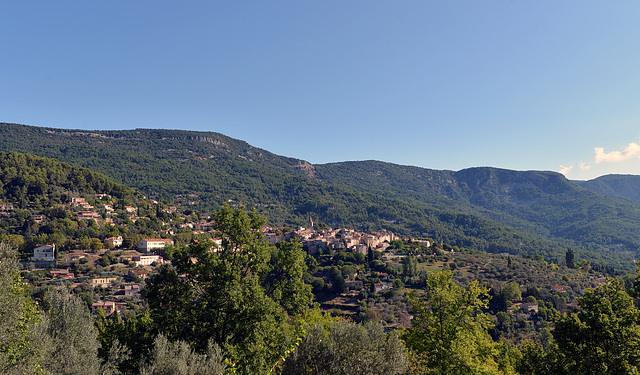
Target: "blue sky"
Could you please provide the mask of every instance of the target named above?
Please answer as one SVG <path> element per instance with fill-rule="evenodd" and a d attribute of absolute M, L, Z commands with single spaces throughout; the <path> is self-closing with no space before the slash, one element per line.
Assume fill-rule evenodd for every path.
<path fill-rule="evenodd" d="M 634 1 L 315 1 L 7 1 L 0 3 L 0 49 L 0 121 L 69 129 L 99 129 L 165 128 L 219 132 L 282 155 L 318 163 L 371 159 L 430 168 L 457 170 L 478 165 L 512 169 L 561 171 L 572 179 L 587 179 L 610 173 L 640 174 L 640 2 Z"/>

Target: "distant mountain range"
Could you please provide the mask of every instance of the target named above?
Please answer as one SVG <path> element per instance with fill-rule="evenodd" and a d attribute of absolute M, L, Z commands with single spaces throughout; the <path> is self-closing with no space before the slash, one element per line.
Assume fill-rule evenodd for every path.
<path fill-rule="evenodd" d="M 348 162 L 314 165 L 302 160 L 280 156 L 218 133 L 143 129 L 115 131 L 95 131 L 67 130 L 0 123 L 0 150 L 34 154 L 87 168 L 158 199 L 179 200 L 205 212 L 216 209 L 225 203 L 255 209 L 269 218 L 272 225 L 303 226 L 309 214 L 322 225 L 351 227 L 364 230 L 388 229 L 404 236 L 427 237 L 454 245 L 472 247 L 481 250 L 525 255 L 542 254 L 547 259 L 561 260 L 567 247 L 573 247 L 582 258 L 630 269 L 640 247 L 640 176 L 612 175 L 589 181 L 570 181 L 559 173 L 540 171 L 516 171 L 493 168 L 471 168 L 458 171 L 434 170 L 375 161 Z"/>
<path fill-rule="evenodd" d="M 573 181 L 576 183 L 592 191 L 599 193 L 628 199 L 638 201 L 640 201 L 640 175 L 605 175 L 589 181 Z"/>

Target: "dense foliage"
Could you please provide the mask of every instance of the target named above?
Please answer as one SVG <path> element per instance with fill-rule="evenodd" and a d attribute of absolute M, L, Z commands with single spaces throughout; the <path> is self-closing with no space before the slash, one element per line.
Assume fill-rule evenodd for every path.
<path fill-rule="evenodd" d="M 305 223 L 310 212 L 319 222 L 336 227 L 350 227 L 369 231 L 385 228 L 402 235 L 424 236 L 456 245 L 494 252 L 509 252 L 515 254 L 542 254 L 547 258 L 562 258 L 564 247 L 569 246 L 588 252 L 594 261 L 622 268 L 630 268 L 628 250 L 635 251 L 640 245 L 637 227 L 640 209 L 637 204 L 592 193 L 568 181 L 559 175 L 547 172 L 518 172 L 484 168 L 469 169 L 458 172 L 440 171 L 375 162 L 356 162 L 312 166 L 304 161 L 278 156 L 217 133 L 141 129 L 125 131 L 70 131 L 2 123 L 0 127 L 0 150 L 34 153 L 89 168 L 160 199 L 187 204 L 203 213 L 218 210 L 225 202 L 256 209 L 275 225 L 297 226 Z"/>
<path fill-rule="evenodd" d="M 27 295 L 25 286 L 20 278 L 16 251 L 6 243 L 0 243 L 0 371 L 4 373 L 20 374 L 25 373 L 33 373 L 40 369 L 39 365 L 31 327 L 40 321 L 35 304 Z"/>
<path fill-rule="evenodd" d="M 586 290 L 584 296 L 579 299 L 580 309 L 563 315 L 556 323 L 553 333 L 554 341 L 545 349 L 540 346 L 529 343 L 523 346 L 523 357 L 518 366 L 521 374 L 636 374 L 640 369 L 640 328 L 639 324 L 640 312 L 634 304 L 633 299 L 618 280 L 610 280 L 608 284 Z"/>
<path fill-rule="evenodd" d="M 107 131 L 85 132 L 31 127 L 11 124 L 0 124 L 0 150 L 28 152 L 82 166 L 104 174 L 117 181 L 138 189 L 156 198 L 189 205 L 201 212 L 216 210 L 226 203 L 254 208 L 267 217 L 273 225 L 303 226 L 311 212 L 322 223 L 335 227 L 350 227 L 368 231 L 386 229 L 402 235 L 427 236 L 449 243 L 495 252 L 534 253 L 559 254 L 564 245 L 532 234 L 528 234 L 497 223 L 491 218 L 481 218 L 476 212 L 461 213 L 451 199 L 440 197 L 433 201 L 409 199 L 400 194 L 389 194 L 382 190 L 357 184 L 348 186 L 336 178 L 314 178 L 314 171 L 319 168 L 302 161 L 279 156 L 254 148 L 243 142 L 215 133 L 142 129 L 127 131 Z"/>
<path fill-rule="evenodd" d="M 222 239 L 222 247 L 212 249 L 212 243 L 195 243 L 187 248 L 177 250 L 172 259 L 172 266 L 166 266 L 148 282 L 145 297 L 149 304 L 152 319 L 157 325 L 157 329 L 172 340 L 183 340 L 201 351 L 209 339 L 223 347 L 246 373 L 264 373 L 276 362 L 285 338 L 285 315 L 303 315 L 312 300 L 311 289 L 301 280 L 306 267 L 301 247 L 297 241 L 283 246 L 278 251 L 265 241 L 260 230 L 264 222 L 255 214 L 249 216 L 243 211 L 234 211 L 227 206 L 215 214 L 216 228 Z"/>
<path fill-rule="evenodd" d="M 450 374 L 509 374 L 514 373 L 511 362 L 501 344 L 494 342 L 488 333 L 491 322 L 489 316 L 482 312 L 487 308 L 489 299 L 489 289 L 474 281 L 466 289 L 452 282 L 452 272 L 443 271 L 439 273 L 429 275 L 427 282 L 427 293 L 425 299 L 410 297 L 415 316 L 411 327 L 404 336 L 408 347 L 412 352 L 420 369 L 420 373 L 445 375 Z"/>
<path fill-rule="evenodd" d="M 39 157 L 34 155 L 0 151 L 0 200 L 7 202 L 17 202 L 19 208 L 26 208 L 28 204 L 37 204 L 41 207 L 50 207 L 57 204 L 68 203 L 71 198 L 69 194 L 76 193 L 91 194 L 102 193 L 121 199 L 131 198 L 139 194 L 132 189 L 113 182 L 104 176 L 85 168 L 80 168 L 48 158 Z"/>
<path fill-rule="evenodd" d="M 337 252 L 327 273 L 332 280 L 351 279 L 362 267 L 372 269 L 370 282 L 377 282 L 383 271 L 395 278 L 394 289 L 380 293 L 361 291 L 362 304 L 373 312 L 384 301 L 400 306 L 404 280 L 415 291 L 408 300 L 414 318 L 400 340 L 396 334 L 385 334 L 379 322 L 389 321 L 386 315 L 373 315 L 362 325 L 339 321 L 310 308 L 306 273 L 320 274 L 330 258 L 319 254 L 318 259 L 303 255 L 299 246 L 289 241 L 276 248 L 264 241 L 260 231 L 262 218 L 226 207 L 215 214 L 219 235 L 226 240 L 219 249 L 206 241 L 172 251 L 174 265 L 161 267 L 160 272 L 149 280 L 145 297 L 150 310 L 106 317 L 102 311 L 94 321 L 81 299 L 65 290 L 44 293 L 40 309 L 33 303 L 18 276 L 15 252 L 1 244 L 0 264 L 3 286 L 0 290 L 0 300 L 16 311 L 2 310 L 0 371 L 7 374 L 28 372 L 65 373 L 142 374 L 303 373 L 332 374 L 368 373 L 427 374 L 505 374 L 634 373 L 638 370 L 639 316 L 632 297 L 638 294 L 613 278 L 596 288 L 586 288 L 575 311 L 564 304 L 586 284 L 576 279 L 589 269 L 579 258 L 575 269 L 563 267 L 554 280 L 533 279 L 532 270 L 541 278 L 560 270 L 557 265 L 531 259 L 521 259 L 461 250 L 451 253 L 419 243 L 394 241 L 393 246 L 407 255 L 397 258 L 397 266 L 374 253 L 359 257 Z M 542 330 L 536 335 L 525 322 L 511 305 L 520 301 L 534 302 L 540 310 L 529 316 Z M 567 289 L 560 295 L 540 292 L 561 279 Z M 433 263 L 447 265 L 456 271 L 424 272 Z M 536 342 L 516 340 L 512 333 L 517 330 Z M 427 257 L 425 251 L 436 251 Z"/>
<path fill-rule="evenodd" d="M 404 374 L 407 369 L 407 361 L 402 343 L 396 333 L 389 335 L 385 334 L 382 326 L 374 323 L 369 323 L 362 325 L 354 325 L 342 320 L 331 325 L 327 333 L 322 325 L 318 324 L 311 328 L 300 345 L 285 362 L 282 374 L 291 375 L 301 374 L 318 375 L 358 375 L 362 374 L 377 375 L 397 375 Z"/>

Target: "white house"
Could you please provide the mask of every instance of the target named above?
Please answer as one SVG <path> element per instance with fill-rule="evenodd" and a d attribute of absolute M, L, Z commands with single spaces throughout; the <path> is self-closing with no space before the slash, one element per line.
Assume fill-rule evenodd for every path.
<path fill-rule="evenodd" d="M 142 239 L 138 244 L 138 252 L 152 252 L 157 250 L 162 249 L 169 245 L 173 246 L 174 242 L 169 239 Z"/>
<path fill-rule="evenodd" d="M 50 245 L 45 245 L 34 248 L 32 260 L 37 261 L 55 261 L 55 244 Z"/>
<path fill-rule="evenodd" d="M 143 255 L 139 256 L 133 256 L 131 261 L 135 262 L 136 266 L 146 266 L 150 265 L 154 262 L 156 262 L 160 264 L 164 264 L 163 258 L 162 256 L 156 255 Z"/>
<path fill-rule="evenodd" d="M 117 247 L 122 246 L 123 242 L 123 237 L 121 236 L 117 236 L 119 237 L 112 237 L 108 238 L 105 240 L 105 244 L 111 244 L 113 247 Z"/>
<path fill-rule="evenodd" d="M 88 203 L 84 197 L 72 197 L 71 200 L 71 204 L 74 205 L 82 206 L 83 205 L 88 204 Z"/>
<path fill-rule="evenodd" d="M 91 281 L 92 286 L 94 286 L 109 287 L 113 282 L 117 280 L 117 277 L 99 276 L 101 277 L 93 278 Z"/>

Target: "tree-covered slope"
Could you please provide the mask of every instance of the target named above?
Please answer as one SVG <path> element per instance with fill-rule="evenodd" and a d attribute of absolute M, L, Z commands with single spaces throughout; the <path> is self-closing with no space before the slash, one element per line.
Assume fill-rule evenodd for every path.
<path fill-rule="evenodd" d="M 67 203 L 70 194 L 75 194 L 81 196 L 88 194 L 107 194 L 120 199 L 124 199 L 141 195 L 135 190 L 113 182 L 103 175 L 93 172 L 86 168 L 77 167 L 48 158 L 27 154 L 0 151 L 0 200 L 11 203 L 15 203 L 22 208 L 27 205 L 31 205 L 38 201 L 40 205 L 50 206 L 54 204 Z"/>
<path fill-rule="evenodd" d="M 266 167 L 279 176 L 284 172 L 293 173 L 300 161 L 279 156 L 254 148 L 246 143 L 215 133 L 144 129 L 117 131 L 76 131 L 34 127 L 0 123 L 0 150 L 32 153 L 85 167 L 109 176 L 120 183 L 161 194 L 177 194 L 191 191 L 216 192 L 222 190 L 218 185 L 211 183 L 211 175 L 216 175 L 218 181 L 231 180 L 227 184 L 246 185 L 248 180 L 261 174 Z"/>
<path fill-rule="evenodd" d="M 332 185 L 294 173 L 284 173 L 274 168 L 269 169 L 257 164 L 241 163 L 249 168 L 242 170 L 236 164 L 233 168 L 217 165 L 221 172 L 211 176 L 202 175 L 203 180 L 212 185 L 219 184 L 228 189 L 226 197 L 240 197 L 245 204 L 255 202 L 255 207 L 269 216 L 275 225 L 302 223 L 311 212 L 318 221 L 337 227 L 350 227 L 368 230 L 388 229 L 398 234 L 418 236 L 423 235 L 456 245 L 491 251 L 510 251 L 516 253 L 542 252 L 551 254 L 562 250 L 559 244 L 519 232 L 507 227 L 479 217 L 448 210 L 434 208 L 424 204 L 410 203 L 391 197 L 374 194 Z M 0 157 L 0 170 L 2 174 L 2 197 L 11 202 L 24 201 L 30 203 L 41 199 L 43 204 L 64 202 L 60 192 L 76 192 L 81 195 L 102 192 L 118 197 L 134 194 L 133 190 L 112 182 L 102 175 L 52 159 L 12 152 L 7 153 L 1 152 Z M 199 191 L 192 185 L 185 183 L 184 193 L 195 193 L 200 197 L 188 197 L 194 200 L 210 198 L 210 193 Z M 225 179 L 218 179 L 223 172 L 227 172 Z M 236 173 L 238 177 L 227 177 Z"/>
<path fill-rule="evenodd" d="M 625 175 L 613 174 L 599 177 L 595 179 L 586 181 L 573 181 L 577 184 L 592 191 L 603 194 L 610 195 L 633 200 L 640 201 L 640 175 Z"/>
<path fill-rule="evenodd" d="M 443 206 L 448 204 L 456 210 L 484 217 L 532 234 L 573 241 L 592 249 L 604 246 L 621 245 L 627 250 L 636 250 L 640 245 L 640 204 L 623 199 L 594 192 L 580 186 L 555 172 L 537 171 L 516 171 L 487 167 L 466 169 L 456 172 L 440 171 L 370 161 L 337 163 L 314 166 L 320 178 L 347 186 L 358 186 L 367 191 L 379 190 L 390 196 Z"/>
<path fill-rule="evenodd" d="M 131 244 L 140 237 L 155 234 L 151 228 L 158 228 L 158 220 L 140 220 L 133 224 L 126 212 L 126 205 L 132 205 L 138 208 L 136 214 L 156 211 L 142 193 L 112 181 L 103 175 L 53 159 L 27 154 L 0 151 L 0 203 L 3 207 L 0 211 L 0 241 L 9 241 L 22 252 L 22 256 L 26 259 L 33 254 L 33 248 L 43 244 L 55 244 L 59 250 L 90 249 L 102 249 L 104 239 L 114 236 L 125 236 Z M 74 198 L 83 198 L 83 201 L 74 201 Z"/>
<path fill-rule="evenodd" d="M 279 156 L 217 133 L 170 130 L 76 131 L 0 123 L 0 151 L 26 152 L 57 159 L 102 173 L 119 182 L 160 198 L 189 202 L 200 211 L 209 212 L 228 202 L 256 209 L 268 217 L 272 225 L 303 225 L 310 213 L 316 220 L 332 226 L 344 226 L 367 230 L 388 229 L 403 235 L 426 236 L 453 244 L 474 247 L 480 250 L 554 254 L 559 257 L 564 247 L 573 246 L 599 252 L 598 257 L 607 256 L 604 247 L 619 244 L 627 250 L 636 250 L 640 244 L 640 205 L 590 192 L 552 172 L 520 172 L 488 168 L 474 168 L 457 172 L 432 170 L 373 161 L 311 165 L 305 161 Z"/>

